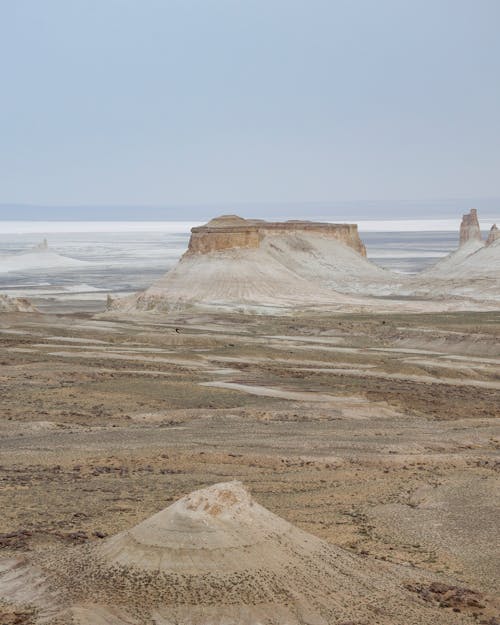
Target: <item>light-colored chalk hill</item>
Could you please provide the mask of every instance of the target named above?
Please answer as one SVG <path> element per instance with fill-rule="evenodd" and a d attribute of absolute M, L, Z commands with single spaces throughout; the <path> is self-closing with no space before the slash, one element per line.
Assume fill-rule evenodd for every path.
<path fill-rule="evenodd" d="M 328 625 L 344 623 L 376 623 L 380 625 L 445 625 L 450 623 L 450 615 L 435 603 L 426 603 L 405 587 L 409 581 L 426 578 L 424 574 L 410 568 L 399 567 L 349 553 L 297 528 L 258 504 L 239 482 L 228 482 L 194 492 L 136 526 L 96 545 L 53 550 L 45 555 L 34 556 L 34 561 L 0 566 L 0 597 L 16 602 L 30 602 L 38 608 L 38 623 L 88 625 Z M 453 614 L 455 625 L 469 622 L 460 614 Z"/>
<path fill-rule="evenodd" d="M 476 238 L 469 238 L 454 252 L 421 274 L 410 276 L 383 269 L 367 260 L 355 225 L 343 224 L 336 225 L 307 222 L 273 223 L 250 221 L 234 216 L 225 216 L 193 230 L 188 250 L 173 269 L 144 292 L 120 300 L 110 301 L 108 309 L 125 312 L 146 311 L 170 311 L 193 306 L 259 312 L 272 312 L 287 309 L 329 307 L 333 309 L 411 310 L 424 311 L 486 307 L 495 307 L 500 299 L 500 238 L 488 245 Z"/>
<path fill-rule="evenodd" d="M 489 245 L 485 245 L 484 241 L 471 240 L 466 242 L 456 250 L 433 266 L 417 275 L 410 282 L 412 288 L 416 294 L 432 297 L 459 297 L 482 301 L 500 301 L 500 238 Z"/>
<path fill-rule="evenodd" d="M 19 272 L 25 271 L 59 269 L 57 270 L 72 269 L 79 266 L 85 267 L 88 263 L 84 261 L 61 255 L 51 249 L 45 239 L 41 244 L 25 251 L 13 254 L 6 254 L 0 255 L 0 273 Z"/>
<path fill-rule="evenodd" d="M 397 288 L 398 282 L 391 273 L 374 265 L 357 251 L 345 243 L 317 233 L 291 231 L 290 233 L 264 234 L 257 248 L 235 247 L 200 253 L 186 253 L 172 270 L 142 293 L 114 302 L 112 308 L 125 311 L 143 310 L 173 310 L 191 305 L 236 309 L 270 310 L 284 308 L 319 306 L 366 305 L 361 295 L 393 293 Z"/>
<path fill-rule="evenodd" d="M 262 242 L 261 246 L 270 256 L 300 276 L 310 281 L 318 282 L 322 285 L 340 292 L 362 295 L 382 295 L 395 292 L 401 284 L 405 284 L 405 276 L 401 274 L 397 275 L 374 264 L 351 247 L 341 242 L 317 234 L 302 233 L 285 236 L 268 236 Z"/>
<path fill-rule="evenodd" d="M 264 248 L 256 249 L 232 249 L 193 255 L 185 255 L 171 271 L 144 292 L 117 302 L 119 310 L 173 310 L 191 305 L 202 305 L 209 307 L 240 309 L 266 309 L 349 303 L 356 303 L 353 299 L 327 288 L 317 280 L 312 280 L 298 274 L 283 262 L 276 259 Z"/>
<path fill-rule="evenodd" d="M 498 239 L 490 245 L 481 244 L 479 247 L 475 241 L 470 245 L 466 244 L 441 262 L 436 264 L 434 267 L 433 275 L 449 276 L 467 278 L 477 276 L 487 276 L 500 278 L 500 239 Z"/>

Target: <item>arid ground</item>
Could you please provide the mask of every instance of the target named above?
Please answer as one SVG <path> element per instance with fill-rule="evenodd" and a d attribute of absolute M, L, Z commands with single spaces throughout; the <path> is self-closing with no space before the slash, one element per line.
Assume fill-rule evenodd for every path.
<path fill-rule="evenodd" d="M 498 623 L 494 597 L 500 588 L 499 484 L 500 458 L 500 313 L 476 313 L 338 315 L 319 313 L 284 317 L 213 314 L 146 315 L 124 320 L 83 315 L 4 314 L 0 318 L 0 557 L 32 553 L 52 545 L 97 542 L 144 519 L 193 489 L 233 479 L 241 480 L 259 503 L 302 529 L 369 559 L 408 564 L 440 574 L 444 583 L 480 592 L 478 601 L 442 600 L 437 592 L 428 598 L 454 622 L 459 612 L 477 623 Z M 0 623 L 30 623 L 30 613 L 3 603 Z"/>

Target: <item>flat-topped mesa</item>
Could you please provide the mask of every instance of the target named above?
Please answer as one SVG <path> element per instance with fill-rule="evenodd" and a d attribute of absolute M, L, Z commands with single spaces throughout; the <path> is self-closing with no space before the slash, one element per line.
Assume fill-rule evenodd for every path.
<path fill-rule="evenodd" d="M 488 236 L 486 240 L 486 246 L 488 246 L 495 242 L 496 240 L 500 239 L 500 230 L 497 226 L 496 224 L 493 224 L 489 232 Z"/>
<path fill-rule="evenodd" d="M 480 227 L 477 215 L 477 209 L 471 209 L 469 214 L 464 214 L 462 220 L 460 227 L 460 246 L 464 244 L 470 240 L 476 240 L 480 241 L 482 240 Z"/>
<path fill-rule="evenodd" d="M 283 222 L 267 222 L 263 220 L 248 220 L 235 215 L 225 215 L 214 219 L 202 226 L 192 228 L 187 255 L 201 254 L 232 249 L 248 248 L 259 248 L 263 237 L 300 233 L 315 234 L 335 239 L 351 247 L 363 256 L 366 256 L 366 249 L 360 238 L 356 224 L 336 224 L 295 220 Z"/>

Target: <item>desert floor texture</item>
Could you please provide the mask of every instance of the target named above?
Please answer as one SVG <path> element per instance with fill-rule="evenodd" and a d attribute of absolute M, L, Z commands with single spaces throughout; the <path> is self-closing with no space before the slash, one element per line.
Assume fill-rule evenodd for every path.
<path fill-rule="evenodd" d="M 184 313 L 117 318 L 82 314 L 5 314 L 0 317 L 0 558 L 32 556 L 49 548 L 96 543 L 140 522 L 191 491 L 221 482 L 240 480 L 261 505 L 305 531 L 365 558 L 368 563 L 400 563 L 437 574 L 445 586 L 436 592 L 414 587 L 434 606 L 441 622 L 497 623 L 500 576 L 499 511 L 500 313 L 380 314 L 299 313 L 284 317 L 239 315 L 235 313 L 194 314 Z M 0 624 L 30 624 L 32 612 L 4 602 L 0 604 Z M 469 589 L 474 595 L 453 588 Z"/>

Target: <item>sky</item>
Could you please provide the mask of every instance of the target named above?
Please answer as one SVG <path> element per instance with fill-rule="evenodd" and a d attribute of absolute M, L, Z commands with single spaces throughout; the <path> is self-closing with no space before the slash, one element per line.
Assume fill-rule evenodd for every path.
<path fill-rule="evenodd" d="M 500 8 L 499 0 L 209 0 L 0 0 L 0 202 L 17 217 L 14 205 L 76 207 L 72 215 L 85 216 L 91 206 L 177 207 L 342 204 L 353 206 L 360 202 L 378 212 L 385 204 L 402 217 L 426 206 L 449 206 L 450 198 L 462 207 L 472 197 L 494 204 L 500 196 Z M 48 211 L 38 208 L 40 218 Z"/>

